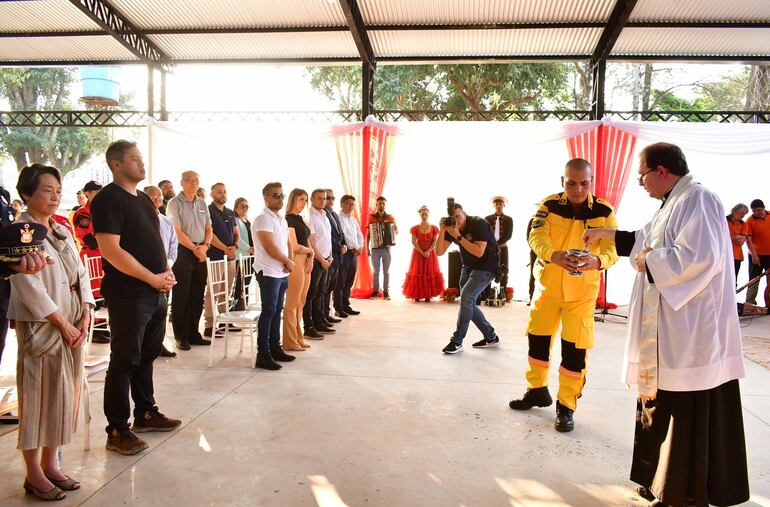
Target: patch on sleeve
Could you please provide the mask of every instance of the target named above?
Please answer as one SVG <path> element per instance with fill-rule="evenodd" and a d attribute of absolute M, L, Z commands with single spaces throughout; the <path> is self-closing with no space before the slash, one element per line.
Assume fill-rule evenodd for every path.
<path fill-rule="evenodd" d="M 532 221 L 532 229 L 535 229 L 541 227 L 545 225 L 545 220 L 544 220 L 537 218 Z"/>
<path fill-rule="evenodd" d="M 87 229 L 90 225 L 90 217 L 87 215 L 81 215 L 78 219 L 77 223 L 78 227 Z"/>
<path fill-rule="evenodd" d="M 537 217 L 544 218 L 548 216 L 548 211 L 538 210 L 535 215 Z"/>

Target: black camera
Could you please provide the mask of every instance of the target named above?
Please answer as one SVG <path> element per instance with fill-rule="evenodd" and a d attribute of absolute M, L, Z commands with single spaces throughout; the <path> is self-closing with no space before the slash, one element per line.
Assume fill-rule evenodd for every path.
<path fill-rule="evenodd" d="M 443 222 L 446 227 L 452 227 L 456 226 L 456 222 L 454 216 L 454 210 L 455 202 L 453 197 L 447 197 L 447 217 L 443 218 Z"/>

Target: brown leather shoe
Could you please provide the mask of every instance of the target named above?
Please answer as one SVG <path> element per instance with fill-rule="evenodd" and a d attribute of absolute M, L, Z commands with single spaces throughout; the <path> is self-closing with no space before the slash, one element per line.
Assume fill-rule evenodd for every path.
<path fill-rule="evenodd" d="M 181 420 L 169 418 L 159 412 L 157 408 L 153 408 L 152 410 L 146 411 L 141 419 L 135 418 L 132 429 L 135 433 L 154 431 L 167 432 L 175 429 L 181 425 Z"/>
<path fill-rule="evenodd" d="M 106 449 L 125 455 L 134 455 L 148 448 L 148 444 L 137 436 L 128 428 L 122 429 L 115 428 L 108 434 L 106 446 Z"/>

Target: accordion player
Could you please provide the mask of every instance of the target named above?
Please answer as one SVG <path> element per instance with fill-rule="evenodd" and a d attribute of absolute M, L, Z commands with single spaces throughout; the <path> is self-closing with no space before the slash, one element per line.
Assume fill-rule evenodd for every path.
<path fill-rule="evenodd" d="M 370 244 L 371 248 L 379 248 L 383 247 L 394 246 L 396 237 L 395 226 L 395 222 L 377 222 L 369 224 L 369 230 Z"/>

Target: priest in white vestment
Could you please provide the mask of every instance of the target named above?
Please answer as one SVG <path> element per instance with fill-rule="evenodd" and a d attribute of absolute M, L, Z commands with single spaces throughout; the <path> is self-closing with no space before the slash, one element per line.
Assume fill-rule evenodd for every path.
<path fill-rule="evenodd" d="M 677 146 L 665 142 L 647 146 L 640 154 L 639 182 L 653 198 L 663 200 L 661 207 L 646 226 L 635 232 L 592 229 L 586 231 L 584 239 L 588 245 L 602 238 L 614 238 L 618 254 L 627 255 L 638 272 L 631 297 L 622 382 L 639 386 L 631 480 L 641 485 L 637 492 L 657 505 L 732 505 L 749 500 L 749 490 L 742 413 L 738 379 L 744 376 L 743 356 L 735 295 L 735 277 L 731 241 L 722 204 L 716 195 L 695 181 L 688 169 L 684 155 Z"/>

